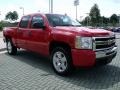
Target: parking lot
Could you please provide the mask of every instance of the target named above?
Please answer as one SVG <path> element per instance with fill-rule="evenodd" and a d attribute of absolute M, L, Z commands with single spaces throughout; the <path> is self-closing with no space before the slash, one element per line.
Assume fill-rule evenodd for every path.
<path fill-rule="evenodd" d="M 102 67 L 97 67 L 89 69 L 80 69 L 75 71 L 72 76 L 66 77 L 62 77 L 58 75 L 55 74 L 52 69 L 50 64 L 49 59 L 46 58 L 34 53 L 25 51 L 19 51 L 17 55 L 15 56 L 10 56 L 5 52 L 0 54 L 0 90 L 95 90 L 99 89 L 108 90 L 120 90 L 120 39 L 117 39 L 118 51 L 118 53 L 115 59 L 109 65 Z"/>

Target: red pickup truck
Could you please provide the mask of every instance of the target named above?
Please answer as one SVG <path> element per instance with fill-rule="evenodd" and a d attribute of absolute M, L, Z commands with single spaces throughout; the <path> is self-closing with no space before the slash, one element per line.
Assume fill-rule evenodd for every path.
<path fill-rule="evenodd" d="M 45 56 L 50 56 L 50 59 L 52 63 L 53 68 L 55 72 L 61 75 L 65 75 L 71 72 L 71 70 L 72 72 L 74 67 L 91 67 L 97 64 L 101 65 L 99 64 L 105 65 L 111 62 L 114 57 L 116 56 L 117 50 L 116 42 L 115 38 L 115 34 L 112 32 L 101 29 L 94 29 L 82 27 L 81 26 L 77 21 L 72 19 L 68 16 L 67 15 L 53 14 L 43 14 L 37 13 L 39 14 L 32 14 L 24 16 L 22 18 L 20 22 L 17 27 L 13 27 L 5 28 L 3 32 L 4 38 L 6 42 L 7 50 L 10 55 L 13 55 L 17 53 L 17 49 L 23 48 L 24 49 L 39 53 Z"/>

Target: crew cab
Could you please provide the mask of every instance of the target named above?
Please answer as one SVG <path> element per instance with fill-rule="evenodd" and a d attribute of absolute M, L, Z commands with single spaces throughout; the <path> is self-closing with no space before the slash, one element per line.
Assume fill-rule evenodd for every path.
<path fill-rule="evenodd" d="M 21 48 L 27 50 L 38 53 L 44 56 L 49 57 L 50 57 L 50 61 L 52 62 L 52 66 L 55 72 L 61 75 L 66 75 L 70 73 L 73 69 L 75 67 L 92 67 L 98 64 L 101 65 L 105 65 L 111 62 L 114 57 L 116 56 L 117 52 L 116 40 L 115 35 L 113 32 L 104 30 L 102 29 L 95 29 L 83 27 L 75 20 L 71 19 L 70 17 L 66 15 L 54 14 L 44 14 L 38 13 L 36 14 L 30 14 L 22 17 L 21 21 L 19 22 L 17 27 L 9 27 L 4 29 L 3 33 L 6 44 L 7 50 L 9 55 L 14 55 L 18 52 L 16 51 Z"/>

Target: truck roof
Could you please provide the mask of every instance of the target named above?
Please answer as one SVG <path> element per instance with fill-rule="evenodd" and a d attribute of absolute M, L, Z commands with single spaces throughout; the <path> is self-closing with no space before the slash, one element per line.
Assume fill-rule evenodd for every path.
<path fill-rule="evenodd" d="M 46 14 L 51 15 L 61 15 L 63 14 L 59 14 L 47 13 L 31 13 L 33 14 L 28 14 L 23 16 L 27 16 L 31 15 L 29 16 L 40 15 L 44 15 L 45 17 Z"/>

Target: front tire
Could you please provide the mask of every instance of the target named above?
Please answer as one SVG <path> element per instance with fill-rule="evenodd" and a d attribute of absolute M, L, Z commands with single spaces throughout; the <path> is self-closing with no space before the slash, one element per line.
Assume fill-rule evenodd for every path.
<path fill-rule="evenodd" d="M 56 48 L 52 51 L 51 56 L 52 66 L 55 72 L 60 75 L 66 75 L 70 74 L 73 70 L 72 60 L 70 52 L 69 53 L 70 50 L 65 49 L 61 47 L 58 47 Z"/>
<path fill-rule="evenodd" d="M 11 40 L 9 40 L 11 39 L 7 40 L 6 45 L 8 54 L 13 55 L 15 55 L 17 53 L 17 49 L 13 44 Z"/>

